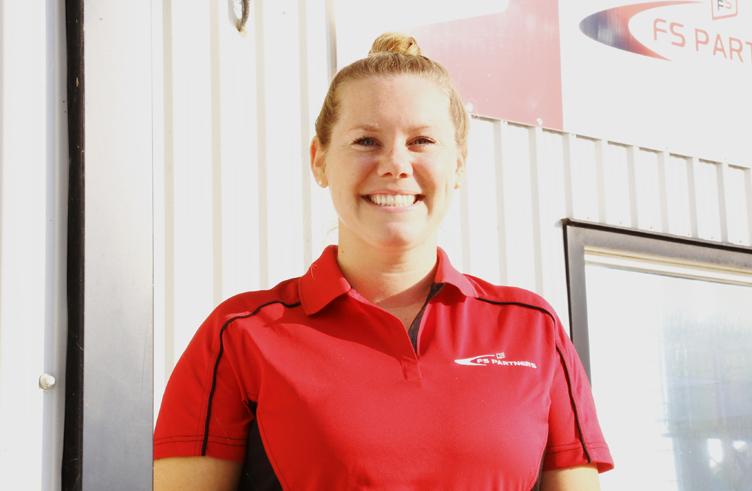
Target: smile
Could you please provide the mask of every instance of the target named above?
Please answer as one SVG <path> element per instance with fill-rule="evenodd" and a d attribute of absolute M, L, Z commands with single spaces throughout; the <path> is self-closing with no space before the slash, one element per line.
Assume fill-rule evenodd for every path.
<path fill-rule="evenodd" d="M 376 205 L 381 207 L 400 208 L 406 208 L 411 206 L 422 199 L 422 195 L 406 194 L 373 194 L 364 196 L 365 199 Z"/>

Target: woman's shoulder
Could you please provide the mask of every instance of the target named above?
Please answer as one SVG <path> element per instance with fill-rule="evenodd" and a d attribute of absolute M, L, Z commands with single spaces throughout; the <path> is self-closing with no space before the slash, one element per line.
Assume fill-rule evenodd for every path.
<path fill-rule="evenodd" d="M 556 312 L 546 299 L 540 295 L 532 291 L 519 287 L 507 285 L 498 285 L 472 275 L 466 274 L 464 276 L 472 283 L 475 290 L 477 299 L 486 302 L 501 305 L 506 305 L 513 304 L 534 309 L 546 314 L 556 319 Z"/>
<path fill-rule="evenodd" d="M 251 315 L 268 306 L 274 305 L 278 305 L 289 308 L 297 307 L 300 303 L 297 285 L 299 278 L 292 278 L 283 281 L 268 289 L 248 291 L 236 294 L 228 298 L 215 307 L 210 316 L 216 319 L 226 319 Z"/>

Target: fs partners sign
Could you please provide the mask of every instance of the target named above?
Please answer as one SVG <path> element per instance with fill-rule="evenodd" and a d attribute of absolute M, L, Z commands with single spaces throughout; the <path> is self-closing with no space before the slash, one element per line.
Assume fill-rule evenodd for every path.
<path fill-rule="evenodd" d="M 706 158 L 741 163 L 752 163 L 752 88 L 752 1 L 716 0 L 631 2 L 590 0 L 573 2 L 560 1 L 562 74 L 564 127 L 569 130 Z"/>
<path fill-rule="evenodd" d="M 665 8 L 686 5 L 694 6 L 703 2 L 694 1 L 664 1 L 620 6 L 600 11 L 588 16 L 579 23 L 582 33 L 594 40 L 612 47 L 647 56 L 668 60 L 667 56 L 682 57 L 716 57 L 725 61 L 752 64 L 752 32 L 749 40 L 743 36 L 748 33 L 741 32 L 737 35 L 732 31 L 724 29 L 729 23 L 716 24 L 711 22 L 688 18 L 687 13 L 692 11 L 684 9 L 684 15 L 677 11 L 667 13 Z M 738 16 L 738 5 L 736 0 L 710 0 L 712 16 L 707 16 L 714 21 Z M 649 27 L 649 39 L 641 41 L 638 36 L 644 36 L 645 26 L 640 24 L 639 14 L 645 14 L 656 9 L 662 10 L 642 17 L 652 19 Z"/>

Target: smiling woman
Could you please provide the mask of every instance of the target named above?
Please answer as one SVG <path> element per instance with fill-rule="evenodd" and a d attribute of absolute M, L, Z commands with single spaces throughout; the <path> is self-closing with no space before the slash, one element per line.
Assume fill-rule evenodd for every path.
<path fill-rule="evenodd" d="M 303 276 L 286 280 L 269 290 L 242 293 L 220 304 L 199 329 L 172 374 L 164 395 L 155 433 L 155 489 L 532 489 L 542 472 L 544 490 L 597 490 L 597 472 L 612 468 L 611 456 L 600 432 L 587 379 L 576 354 L 555 313 L 542 297 L 518 288 L 497 286 L 455 270 L 437 243 L 437 231 L 465 167 L 467 116 L 444 68 L 422 55 L 413 38 L 387 33 L 376 40 L 369 56 L 342 69 L 332 82 L 319 117 L 310 150 L 312 173 L 320 186 L 329 188 L 339 220 L 339 245 L 328 247 Z"/>

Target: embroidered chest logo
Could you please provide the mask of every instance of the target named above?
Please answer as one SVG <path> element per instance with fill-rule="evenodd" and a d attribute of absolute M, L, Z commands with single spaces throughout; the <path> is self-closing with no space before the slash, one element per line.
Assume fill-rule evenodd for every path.
<path fill-rule="evenodd" d="M 455 359 L 454 363 L 461 365 L 472 366 L 496 366 L 519 367 L 526 367 L 536 369 L 538 368 L 534 362 L 522 360 L 507 360 L 505 352 L 499 352 L 501 353 L 479 355 L 467 358 Z"/>

